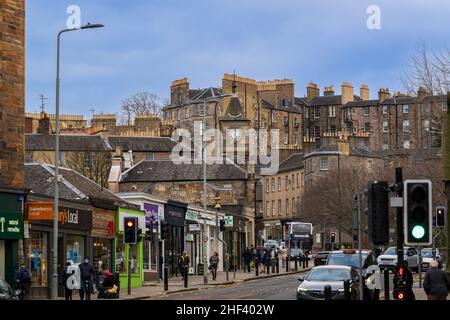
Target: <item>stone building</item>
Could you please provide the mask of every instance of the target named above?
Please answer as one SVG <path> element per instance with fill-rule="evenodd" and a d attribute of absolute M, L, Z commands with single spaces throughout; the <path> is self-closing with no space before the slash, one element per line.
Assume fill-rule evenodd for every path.
<path fill-rule="evenodd" d="M 11 285 L 15 283 L 15 272 L 18 268 L 19 264 L 24 262 L 23 245 L 23 230 L 24 184 L 24 141 L 23 136 L 24 130 L 25 68 L 25 0 L 0 0 L 0 129 L 0 277 L 6 280 Z"/>
<path fill-rule="evenodd" d="M 39 113 L 25 113 L 25 133 L 29 134 L 38 133 L 42 130 L 42 119 L 48 119 L 48 124 L 45 125 L 48 127 L 47 131 L 54 132 L 56 131 L 56 122 L 54 114 L 48 114 L 44 112 Z M 60 116 L 60 128 L 63 134 L 65 130 L 84 129 L 88 128 L 87 123 L 83 115 L 68 115 L 64 114 Z"/>
<path fill-rule="evenodd" d="M 262 200 L 264 207 L 263 217 L 264 229 L 261 237 L 266 240 L 271 239 L 286 239 L 285 234 L 285 227 L 287 222 L 300 221 L 302 217 L 303 200 L 304 190 L 304 174 L 303 153 L 296 153 L 282 163 L 280 165 L 278 173 L 272 176 L 263 176 L 264 183 L 262 193 Z"/>

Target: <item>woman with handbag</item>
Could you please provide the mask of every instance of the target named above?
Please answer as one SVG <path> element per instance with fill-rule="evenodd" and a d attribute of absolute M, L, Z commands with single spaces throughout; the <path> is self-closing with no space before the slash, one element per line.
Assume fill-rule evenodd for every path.
<path fill-rule="evenodd" d="M 217 275 L 217 270 L 219 262 L 219 257 L 217 252 L 213 252 L 215 253 L 210 257 L 209 261 L 210 263 L 209 270 L 211 270 L 213 278 L 213 281 L 216 281 Z"/>

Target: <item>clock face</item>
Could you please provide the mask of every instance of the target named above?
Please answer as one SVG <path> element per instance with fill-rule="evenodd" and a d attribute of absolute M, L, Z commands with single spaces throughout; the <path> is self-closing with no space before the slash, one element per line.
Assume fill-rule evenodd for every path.
<path fill-rule="evenodd" d="M 242 137 L 243 134 L 241 130 L 237 129 L 233 129 L 229 131 L 229 134 L 230 138 L 236 141 L 239 141 Z"/>

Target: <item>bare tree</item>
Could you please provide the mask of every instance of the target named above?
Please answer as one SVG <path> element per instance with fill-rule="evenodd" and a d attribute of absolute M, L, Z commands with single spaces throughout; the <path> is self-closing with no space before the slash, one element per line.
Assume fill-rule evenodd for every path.
<path fill-rule="evenodd" d="M 424 44 L 422 48 L 418 49 L 411 58 L 410 64 L 408 68 L 400 77 L 405 90 L 411 93 L 417 93 L 420 87 L 424 88 L 431 94 L 445 94 L 450 88 L 450 51 L 448 50 L 440 52 L 429 52 Z"/>
<path fill-rule="evenodd" d="M 155 94 L 147 92 L 140 92 L 133 95 L 123 101 L 121 106 L 122 112 L 123 121 L 130 125 L 132 121 L 138 116 L 147 115 L 153 114 L 160 115 L 163 105 L 160 98 Z"/>

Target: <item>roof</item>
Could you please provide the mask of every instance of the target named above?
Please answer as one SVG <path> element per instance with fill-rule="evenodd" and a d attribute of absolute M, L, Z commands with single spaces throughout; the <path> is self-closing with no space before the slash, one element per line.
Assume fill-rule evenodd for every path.
<path fill-rule="evenodd" d="M 140 162 L 130 169 L 122 174 L 121 182 L 158 182 L 191 181 L 203 181 L 203 164 L 176 164 L 171 160 L 155 160 L 145 159 Z M 245 171 L 233 163 L 230 162 L 226 164 L 213 164 L 207 166 L 207 180 L 245 180 L 247 177 Z"/>
<path fill-rule="evenodd" d="M 313 156 L 330 155 L 336 155 L 341 154 L 341 153 L 337 144 L 333 144 L 335 145 L 324 145 L 308 154 L 304 155 L 304 158 L 308 158 Z M 366 149 L 358 147 L 351 147 L 349 151 L 350 151 L 350 156 L 355 156 L 373 158 L 384 158 L 380 152 L 369 151 Z"/>
<path fill-rule="evenodd" d="M 447 103 L 447 95 L 438 95 L 434 96 L 427 96 L 423 98 L 422 102 L 424 103 L 441 102 Z"/>
<path fill-rule="evenodd" d="M 65 168 L 59 168 L 59 172 L 62 177 L 62 181 L 58 184 L 59 188 L 59 197 L 68 200 L 85 200 L 96 199 L 109 201 L 122 206 L 130 206 L 124 201 L 115 195 L 107 189 L 104 188 L 74 170 Z M 30 164 L 25 164 L 25 186 L 30 189 L 30 193 L 54 197 L 54 175 L 55 177 L 54 166 L 43 164 L 28 163 Z"/>
<path fill-rule="evenodd" d="M 202 102 L 206 99 L 215 97 L 219 97 L 223 94 L 221 88 L 210 87 L 210 88 L 194 90 L 192 92 L 192 98 L 191 95 L 191 91 L 190 94 L 190 102 Z"/>
<path fill-rule="evenodd" d="M 99 135 L 60 135 L 60 151 L 111 151 L 111 145 Z M 51 151 L 55 150 L 55 135 L 41 134 L 25 134 L 25 147 L 26 151 Z"/>
<path fill-rule="evenodd" d="M 349 102 L 343 107 L 367 107 L 376 106 L 380 105 L 379 100 L 361 100 L 359 101 Z"/>
<path fill-rule="evenodd" d="M 279 165 L 279 173 L 283 172 L 295 170 L 303 168 L 303 154 L 301 153 L 295 153 L 290 157 Z"/>
<path fill-rule="evenodd" d="M 301 110 L 297 107 L 295 105 L 289 106 L 284 106 L 286 107 L 280 106 L 276 107 L 266 100 L 262 99 L 261 102 L 262 107 L 269 109 L 285 111 L 288 112 L 301 113 Z"/>
<path fill-rule="evenodd" d="M 226 111 L 224 116 L 219 119 L 222 120 L 230 120 L 235 121 L 244 120 L 248 120 L 246 117 L 238 97 L 233 95 L 230 100 Z"/>
<path fill-rule="evenodd" d="M 311 102 L 308 104 L 311 106 L 321 106 L 334 105 L 338 105 L 342 104 L 342 96 L 340 95 L 335 95 L 331 96 L 320 96 L 313 98 Z"/>
<path fill-rule="evenodd" d="M 304 106 L 308 106 L 308 103 L 306 98 L 301 98 L 295 97 L 294 102 L 296 104 Z"/>
<path fill-rule="evenodd" d="M 171 152 L 177 144 L 177 142 L 167 137 L 128 137 L 112 136 L 107 139 L 113 149 L 120 147 L 123 151 L 144 152 Z"/>
<path fill-rule="evenodd" d="M 384 100 L 382 103 L 384 105 L 393 105 L 412 104 L 417 103 L 419 102 L 419 98 L 415 97 L 395 97 L 397 98 L 392 98 Z"/>

